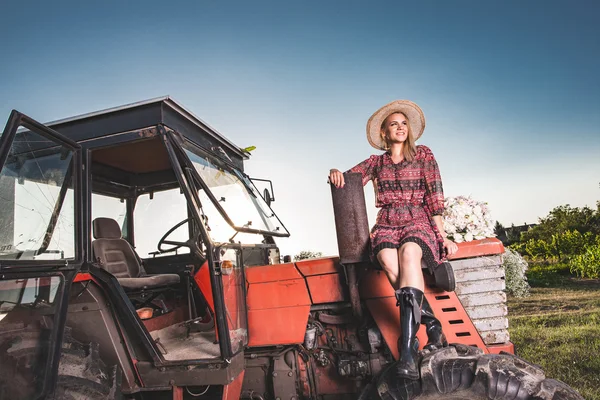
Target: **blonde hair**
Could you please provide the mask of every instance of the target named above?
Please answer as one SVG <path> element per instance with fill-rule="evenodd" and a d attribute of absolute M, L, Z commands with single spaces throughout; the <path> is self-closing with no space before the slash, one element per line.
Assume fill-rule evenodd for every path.
<path fill-rule="evenodd" d="M 390 145 L 387 137 L 385 133 L 385 129 L 387 120 L 390 116 L 396 114 L 400 114 L 404 116 L 408 123 L 407 125 L 408 129 L 408 134 L 403 146 L 403 151 L 402 151 L 404 160 L 409 161 L 413 161 L 416 154 L 416 146 L 409 118 L 402 112 L 398 111 L 390 114 L 383 120 L 380 130 L 380 135 L 386 151 L 390 149 Z"/>

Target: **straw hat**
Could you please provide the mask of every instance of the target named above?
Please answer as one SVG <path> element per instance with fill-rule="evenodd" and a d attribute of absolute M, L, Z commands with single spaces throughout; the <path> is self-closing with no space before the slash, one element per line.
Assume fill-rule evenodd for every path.
<path fill-rule="evenodd" d="M 415 141 L 422 135 L 425 127 L 425 117 L 420 107 L 416 104 L 408 100 L 396 100 L 382 107 L 373 114 L 368 120 L 366 129 L 367 133 L 367 138 L 370 144 L 375 148 L 381 150 L 386 150 L 380 134 L 382 123 L 389 115 L 400 112 L 407 116 L 413 136 Z"/>

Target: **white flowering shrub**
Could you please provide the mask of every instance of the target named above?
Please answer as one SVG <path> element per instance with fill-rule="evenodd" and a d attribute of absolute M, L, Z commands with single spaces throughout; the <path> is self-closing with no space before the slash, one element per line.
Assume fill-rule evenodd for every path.
<path fill-rule="evenodd" d="M 505 248 L 505 252 L 503 255 L 503 266 L 505 270 L 505 279 L 506 291 L 510 294 L 516 297 L 525 297 L 529 296 L 530 287 L 526 276 L 526 272 L 528 268 L 528 264 L 519 253 L 509 248 Z"/>
<path fill-rule="evenodd" d="M 456 197 L 447 197 L 445 200 L 445 209 L 443 217 L 444 229 L 450 239 L 458 243 L 487 238 L 488 237 L 494 237 L 494 227 L 495 221 L 491 218 L 491 214 L 488 205 L 484 202 L 480 202 L 465 196 L 458 196 Z"/>

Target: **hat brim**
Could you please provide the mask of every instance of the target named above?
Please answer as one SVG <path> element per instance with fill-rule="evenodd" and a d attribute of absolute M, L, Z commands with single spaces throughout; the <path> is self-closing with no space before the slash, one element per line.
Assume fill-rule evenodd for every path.
<path fill-rule="evenodd" d="M 400 112 L 404 114 L 408 119 L 413 137 L 415 141 L 421 137 L 425 128 L 425 119 L 422 109 L 416 104 L 408 100 L 396 100 L 382 107 L 373 114 L 369 119 L 366 126 L 367 134 L 367 138 L 369 142 L 375 149 L 386 150 L 380 134 L 382 123 L 389 115 Z"/>

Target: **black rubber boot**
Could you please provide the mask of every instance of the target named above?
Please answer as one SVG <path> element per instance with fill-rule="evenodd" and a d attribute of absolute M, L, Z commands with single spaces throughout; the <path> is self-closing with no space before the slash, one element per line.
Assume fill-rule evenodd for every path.
<path fill-rule="evenodd" d="M 453 292 L 456 286 L 455 282 L 455 278 L 452 266 L 448 261 L 439 264 L 431 270 L 433 276 L 435 281 L 435 286 L 445 291 L 449 292 Z"/>
<path fill-rule="evenodd" d="M 441 322 L 436 318 L 426 297 L 423 297 L 423 300 L 421 312 L 421 322 L 425 325 L 428 338 L 428 341 L 424 348 L 431 351 L 449 346 L 447 340 L 442 330 Z"/>
<path fill-rule="evenodd" d="M 416 336 L 421 320 L 421 307 L 423 300 L 423 292 L 417 288 L 409 287 L 403 287 L 395 292 L 397 303 L 400 309 L 401 335 L 398 341 L 398 349 L 400 354 L 400 358 L 396 365 L 396 378 L 415 380 L 419 379 L 419 370 L 417 365 L 417 361 L 419 342 Z"/>

